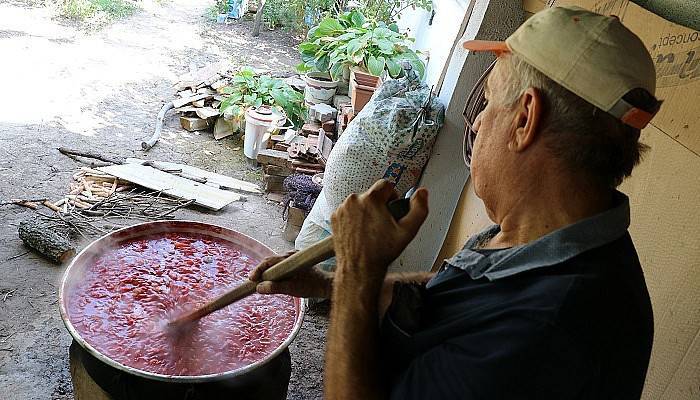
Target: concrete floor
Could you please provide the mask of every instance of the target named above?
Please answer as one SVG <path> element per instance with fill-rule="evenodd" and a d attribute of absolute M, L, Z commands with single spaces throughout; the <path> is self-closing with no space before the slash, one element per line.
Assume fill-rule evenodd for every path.
<path fill-rule="evenodd" d="M 118 157 L 137 157 L 185 163 L 240 178 L 256 181 L 260 175 L 245 168 L 240 141 L 234 138 L 215 142 L 209 133 L 191 134 L 180 129 L 176 117 L 170 116 L 166 121 L 162 139 L 146 156 L 140 149 L 141 138 L 151 135 L 156 114 L 164 102 L 171 98 L 176 77 L 192 66 L 200 67 L 229 56 L 238 63 L 290 72 L 299 60 L 294 46 L 298 41 L 286 33 L 263 31 L 259 38 L 250 37 L 250 24 L 214 25 L 203 19 L 204 9 L 214 1 L 170 0 L 96 32 L 86 32 L 74 24 L 53 20 L 46 9 L 29 7 L 20 0 L 0 3 L 0 48 L 2 52 L 0 71 L 3 93 L 0 97 L 0 199 L 43 197 L 59 199 L 80 164 L 58 153 L 55 148 L 62 146 L 94 151 Z M 64 327 L 57 308 L 57 286 L 65 266 L 50 264 L 25 248 L 17 236 L 17 223 L 33 214 L 31 210 L 13 206 L 0 207 L 0 307 L 0 398 L 5 399 L 73 399 L 68 365 L 68 347 L 71 339 Z M 223 225 L 247 234 L 267 244 L 276 251 L 285 251 L 293 246 L 283 238 L 282 208 L 257 196 L 249 196 L 248 202 L 231 205 L 218 214 L 184 209 L 177 217 Z M 289 399 L 321 398 L 321 377 L 327 309 L 320 308 L 309 314 L 300 335 L 292 346 L 293 371 Z"/>

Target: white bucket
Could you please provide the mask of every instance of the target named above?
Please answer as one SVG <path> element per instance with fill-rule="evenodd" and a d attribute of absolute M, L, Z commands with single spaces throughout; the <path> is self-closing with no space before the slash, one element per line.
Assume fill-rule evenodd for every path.
<path fill-rule="evenodd" d="M 266 148 L 268 140 L 272 132 L 285 124 L 286 120 L 286 116 L 281 112 L 269 106 L 261 106 L 257 108 L 252 107 L 246 110 L 245 119 L 244 155 L 251 160 L 256 160 L 259 150 Z"/>

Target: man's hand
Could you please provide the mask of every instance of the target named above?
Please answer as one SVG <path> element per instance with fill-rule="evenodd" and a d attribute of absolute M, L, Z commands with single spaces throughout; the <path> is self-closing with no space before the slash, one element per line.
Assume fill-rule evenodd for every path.
<path fill-rule="evenodd" d="M 420 189 L 413 195 L 409 213 L 398 221 L 394 220 L 387 207 L 388 202 L 398 197 L 392 185 L 387 180 L 379 180 L 366 193 L 350 195 L 334 213 L 331 218 L 336 256 L 339 268 L 346 266 L 358 282 L 381 282 L 390 263 L 397 258 L 417 233 L 428 213 L 428 190 Z"/>
<path fill-rule="evenodd" d="M 307 297 L 330 298 L 332 289 L 333 274 L 325 272 L 314 266 L 297 271 L 294 275 L 287 279 L 279 281 L 261 281 L 263 272 L 283 260 L 295 253 L 297 251 L 290 251 L 283 255 L 267 257 L 250 273 L 249 277 L 250 281 L 259 282 L 255 290 L 261 294 L 285 294 L 297 297 Z"/>

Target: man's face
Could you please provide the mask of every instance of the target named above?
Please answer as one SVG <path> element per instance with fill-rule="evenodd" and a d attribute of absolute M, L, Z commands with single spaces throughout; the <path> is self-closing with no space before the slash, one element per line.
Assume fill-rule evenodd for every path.
<path fill-rule="evenodd" d="M 489 210 L 496 204 L 492 203 L 498 200 L 499 195 L 508 185 L 513 154 L 508 151 L 508 142 L 516 128 L 514 120 L 515 110 L 503 105 L 503 100 L 506 80 L 504 75 L 505 69 L 503 62 L 499 60 L 487 80 L 485 87 L 486 107 L 478 116 L 475 122 L 474 127 L 477 133 L 472 154 L 471 171 L 475 192 L 485 203 Z"/>

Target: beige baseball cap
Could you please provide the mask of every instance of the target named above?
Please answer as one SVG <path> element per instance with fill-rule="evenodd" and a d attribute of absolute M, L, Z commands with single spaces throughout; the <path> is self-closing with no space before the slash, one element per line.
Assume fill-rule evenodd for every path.
<path fill-rule="evenodd" d="M 638 129 L 644 128 L 658 111 L 658 105 L 652 113 L 638 108 L 624 100 L 623 96 L 634 89 L 640 88 L 655 96 L 656 74 L 652 59 L 641 40 L 621 23 L 618 18 L 600 15 L 578 7 L 552 7 L 539 12 L 531 17 L 504 42 L 471 40 L 463 43 L 464 48 L 474 51 L 491 51 L 497 54 L 513 53 L 554 81 L 600 109 L 609 113 L 628 125 Z"/>

